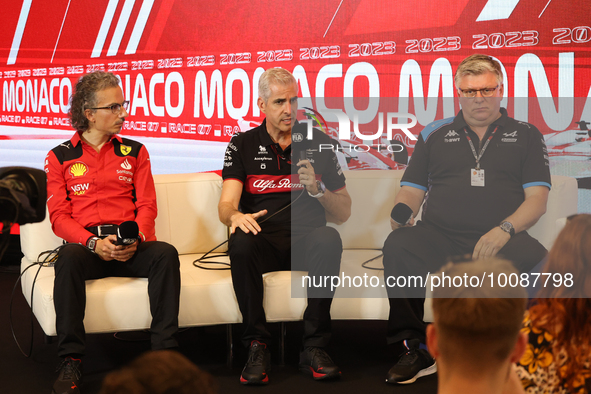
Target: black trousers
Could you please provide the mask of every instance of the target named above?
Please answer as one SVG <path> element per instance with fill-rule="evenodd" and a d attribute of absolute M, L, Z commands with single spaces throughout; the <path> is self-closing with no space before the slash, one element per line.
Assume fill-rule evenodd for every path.
<path fill-rule="evenodd" d="M 293 232 L 288 228 L 273 230 L 265 229 L 256 235 L 250 233 L 246 234 L 239 229 L 230 237 L 229 248 L 233 285 L 243 320 L 244 331 L 242 335 L 243 343 L 247 348 L 254 339 L 269 344 L 271 336 L 266 326 L 266 317 L 263 305 L 264 289 L 262 275 L 267 272 L 283 270 L 307 270 L 310 277 L 319 276 L 339 276 L 342 251 L 342 243 L 339 233 L 332 227 L 318 227 L 305 233 Z M 326 288 L 318 288 L 308 287 L 308 304 L 304 314 L 304 331 L 303 346 L 325 347 L 328 343 L 331 335 L 331 324 L 330 309 L 334 292 Z"/>
<path fill-rule="evenodd" d="M 390 276 L 420 276 L 424 278 L 429 273 L 434 274 L 452 258 L 467 255 L 471 256 L 478 239 L 469 240 L 465 239 L 453 239 L 447 236 L 434 226 L 419 221 L 416 226 L 401 228 L 391 232 L 384 244 L 383 253 L 384 275 L 385 281 Z M 418 338 L 425 343 L 426 325 L 423 320 L 425 289 L 420 287 L 393 287 L 387 286 L 390 306 L 387 334 L 387 344 L 393 344 L 406 339 Z M 525 232 L 520 232 L 511 238 L 507 244 L 496 255 L 511 261 L 519 272 L 528 272 L 547 255 L 547 250 L 535 239 Z"/>
<path fill-rule="evenodd" d="M 104 261 L 85 247 L 77 244 L 68 244 L 61 249 L 55 265 L 54 300 L 58 341 L 58 355 L 62 357 L 71 354 L 85 354 L 85 333 L 83 321 L 85 315 L 86 299 L 85 281 L 107 277 L 148 277 L 148 293 L 152 318 L 151 327 L 151 345 L 153 350 L 177 347 L 176 334 L 178 330 L 178 322 L 180 287 L 180 277 L 178 251 L 171 245 L 163 242 L 154 241 L 140 243 L 137 251 L 132 258 L 125 262 L 115 261 Z"/>

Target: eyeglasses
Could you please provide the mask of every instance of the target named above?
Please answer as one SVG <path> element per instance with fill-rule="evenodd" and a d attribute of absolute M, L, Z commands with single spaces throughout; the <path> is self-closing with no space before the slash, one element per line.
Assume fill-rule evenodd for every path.
<path fill-rule="evenodd" d="M 129 105 L 129 101 L 125 101 L 121 104 L 118 104 L 118 103 L 110 105 L 110 106 L 101 107 L 87 108 L 90 109 L 94 109 L 92 110 L 101 109 L 110 109 L 113 114 L 119 114 L 121 113 L 121 109 L 124 108 L 127 112 Z"/>
<path fill-rule="evenodd" d="M 464 97 L 472 98 L 476 97 L 477 93 L 480 92 L 482 97 L 489 97 L 493 96 L 495 92 L 499 87 L 499 85 L 497 85 L 497 86 L 493 88 L 473 89 L 462 89 L 458 88 L 458 92 L 461 92 Z"/>

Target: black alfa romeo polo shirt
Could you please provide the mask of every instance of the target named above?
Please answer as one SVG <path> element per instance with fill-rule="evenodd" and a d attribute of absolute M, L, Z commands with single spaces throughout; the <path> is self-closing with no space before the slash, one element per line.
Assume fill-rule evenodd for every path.
<path fill-rule="evenodd" d="M 326 224 L 324 209 L 318 200 L 310 197 L 299 182 L 296 164 L 301 154 L 311 161 L 316 174 L 316 179 L 323 181 L 329 191 L 335 192 L 345 187 L 345 178 L 333 150 L 329 147 L 335 143 L 327 136 L 314 128 L 312 140 L 307 139 L 307 126 L 296 122 L 292 131 L 292 144 L 284 150 L 271 139 L 266 129 L 266 120 L 259 126 L 246 132 L 237 134 L 232 138 L 226 150 L 222 174 L 223 180 L 236 179 L 244 185 L 240 203 L 240 210 L 245 213 L 254 213 L 267 208 L 269 216 L 288 205 L 290 201 L 294 201 L 292 206 L 261 224 L 262 228 L 278 227 L 288 229 L 292 225 L 299 228 L 316 228 Z"/>

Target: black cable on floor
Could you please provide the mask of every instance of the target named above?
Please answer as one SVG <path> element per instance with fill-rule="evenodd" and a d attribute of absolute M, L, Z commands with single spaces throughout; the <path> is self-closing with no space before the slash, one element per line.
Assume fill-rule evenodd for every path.
<path fill-rule="evenodd" d="M 385 269 L 381 268 L 371 267 L 367 266 L 367 264 L 383 256 L 383 253 L 381 253 L 381 254 L 366 261 L 361 264 L 363 268 L 374 270 L 382 271 Z"/>

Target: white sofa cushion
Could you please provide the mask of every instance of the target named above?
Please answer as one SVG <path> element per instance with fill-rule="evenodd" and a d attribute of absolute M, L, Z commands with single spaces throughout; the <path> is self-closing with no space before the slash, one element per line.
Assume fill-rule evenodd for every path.
<path fill-rule="evenodd" d="M 214 173 L 195 173 L 189 174 L 155 175 L 154 179 L 156 188 L 158 215 L 156 219 L 156 235 L 158 240 L 170 243 L 176 247 L 180 255 L 195 253 L 205 253 L 228 238 L 228 228 L 219 221 L 217 207 L 221 194 L 222 180 L 220 176 Z M 227 250 L 226 244 L 219 251 Z"/>

